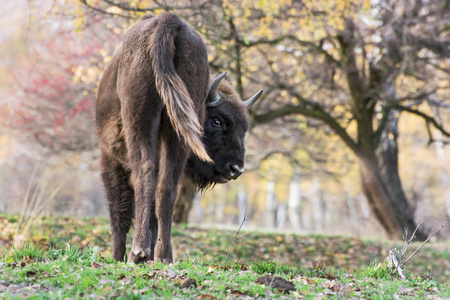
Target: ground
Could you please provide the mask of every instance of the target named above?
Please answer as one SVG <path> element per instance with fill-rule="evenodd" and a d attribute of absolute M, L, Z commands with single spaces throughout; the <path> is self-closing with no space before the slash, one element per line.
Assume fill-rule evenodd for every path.
<path fill-rule="evenodd" d="M 417 298 L 445 299 L 450 296 L 450 245 L 446 243 L 428 243 L 409 263 L 407 271 L 408 280 L 402 281 L 389 271 L 384 262 L 389 250 L 394 247 L 401 248 L 402 244 L 386 241 L 361 240 L 349 237 L 268 233 L 241 230 L 229 254 L 236 231 L 177 226 L 172 231 L 175 261 L 173 265 L 158 264 L 128 265 L 111 260 L 109 225 L 105 218 L 80 219 L 72 218 L 46 218 L 36 221 L 31 227 L 31 237 L 23 247 L 13 248 L 12 243 L 18 225 L 25 226 L 18 216 L 0 215 L 0 299 L 29 297 L 50 298 L 131 298 L 195 298 L 199 299 L 250 298 L 310 299 L 321 298 Z M 419 244 L 413 244 L 405 255 L 410 255 Z"/>

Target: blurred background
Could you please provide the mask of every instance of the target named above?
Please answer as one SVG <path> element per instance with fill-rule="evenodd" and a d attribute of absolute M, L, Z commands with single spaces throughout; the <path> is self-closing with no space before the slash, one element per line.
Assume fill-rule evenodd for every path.
<path fill-rule="evenodd" d="M 166 11 L 174 11 L 202 35 L 207 46 L 212 74 L 228 71 L 228 79 L 244 100 L 262 88 L 264 95 L 249 112 L 251 127 L 247 135 L 246 172 L 238 180 L 192 196 L 190 183 L 183 180 L 175 214 L 176 221 L 209 226 L 237 226 L 246 220 L 245 227 L 292 231 L 379 237 L 402 238 L 405 228 L 411 233 L 419 221 L 428 218 L 417 234 L 422 240 L 429 231 L 450 220 L 450 149 L 448 145 L 450 133 L 450 1 L 424 0 L 335 1 L 319 0 L 240 1 L 234 0 L 127 1 L 93 0 L 19 0 L 0 3 L 0 212 L 18 213 L 31 218 L 48 215 L 77 216 L 108 216 L 107 204 L 99 174 L 99 154 L 94 125 L 94 112 L 97 85 L 103 70 L 129 28 L 144 15 L 158 15 Z M 450 226 L 439 232 L 439 239 L 450 237 Z"/>

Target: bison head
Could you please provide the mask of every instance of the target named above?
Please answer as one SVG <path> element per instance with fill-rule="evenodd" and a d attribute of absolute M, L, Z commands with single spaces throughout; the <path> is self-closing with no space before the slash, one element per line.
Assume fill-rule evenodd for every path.
<path fill-rule="evenodd" d="M 202 161 L 194 155 L 189 156 L 187 167 L 187 172 L 189 176 L 201 189 L 217 183 L 224 183 L 237 178 L 244 172 L 244 159 L 245 149 L 244 140 L 246 132 L 248 128 L 247 114 L 246 109 L 251 105 L 261 96 L 262 90 L 246 101 L 242 101 L 239 96 L 229 83 L 225 81 L 221 81 L 226 74 L 226 72 L 217 77 L 210 85 L 206 108 L 205 120 L 203 125 L 204 135 L 202 140 L 213 163 L 209 163 Z"/>

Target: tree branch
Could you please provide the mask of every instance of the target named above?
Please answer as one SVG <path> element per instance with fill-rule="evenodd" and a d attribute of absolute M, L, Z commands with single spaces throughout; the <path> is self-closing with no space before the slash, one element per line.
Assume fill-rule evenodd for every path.
<path fill-rule="evenodd" d="M 274 110 L 272 110 L 262 114 L 257 114 L 253 115 L 253 121 L 260 124 L 267 123 L 277 118 L 290 115 L 302 115 L 312 117 L 323 121 L 335 131 L 335 132 L 354 153 L 357 154 L 359 153 L 359 147 L 348 134 L 344 128 L 332 117 L 322 109 L 319 105 L 315 105 L 314 109 L 309 109 L 289 104 Z"/>
<path fill-rule="evenodd" d="M 270 40 L 266 39 L 262 39 L 254 41 L 246 41 L 242 39 L 237 40 L 241 45 L 248 48 L 259 45 L 275 45 L 285 40 L 290 40 L 301 46 L 307 47 L 315 51 L 320 54 L 324 55 L 327 61 L 339 67 L 341 66 L 341 62 L 337 60 L 320 46 L 312 42 L 298 39 L 295 35 L 283 35 L 275 39 Z"/>
<path fill-rule="evenodd" d="M 233 21 L 233 17 L 229 16 L 227 19 L 230 26 L 231 31 L 230 34 L 235 41 L 234 50 L 236 66 L 235 71 L 237 91 L 240 97 L 243 99 L 243 94 L 244 94 L 242 82 L 241 58 L 241 46 L 239 42 L 238 44 L 239 36 Z"/>
<path fill-rule="evenodd" d="M 172 10 L 187 10 L 200 9 L 204 8 L 207 4 L 212 2 L 212 0 L 207 0 L 198 5 L 173 6 L 167 5 L 155 0 L 153 1 L 156 5 L 155 7 L 141 8 L 136 7 L 132 7 L 129 5 L 122 3 L 117 3 L 111 0 L 100 0 L 110 6 L 116 7 L 129 12 L 153 12 L 156 10 L 163 9 L 167 11 Z M 82 1 L 86 1 L 84 0 L 79 0 Z"/>
<path fill-rule="evenodd" d="M 392 106 L 392 107 L 401 111 L 405 111 L 416 115 L 422 118 L 428 123 L 430 123 L 443 134 L 448 137 L 450 137 L 450 132 L 446 131 L 443 127 L 443 126 L 438 123 L 435 118 L 432 117 L 424 113 L 406 106 L 405 106 L 397 104 Z"/>
<path fill-rule="evenodd" d="M 79 0 L 80 2 L 89 8 L 95 11 L 105 15 L 108 15 L 116 17 L 118 16 L 126 19 L 130 19 L 131 17 L 129 16 L 115 13 L 111 13 L 107 11 L 93 6 L 87 3 L 87 0 Z"/>
<path fill-rule="evenodd" d="M 382 117 L 379 121 L 378 124 L 377 129 L 374 135 L 374 140 L 375 140 L 377 144 L 379 140 L 384 129 L 386 124 L 387 124 L 389 113 L 393 108 L 394 106 L 398 105 L 402 102 L 411 101 L 418 101 L 413 104 L 418 104 L 417 102 L 422 101 L 424 97 L 425 98 L 435 93 L 437 89 L 433 89 L 432 91 L 420 93 L 420 94 L 413 95 L 409 95 L 404 97 L 393 99 L 384 99 L 387 103 L 382 108 Z"/>

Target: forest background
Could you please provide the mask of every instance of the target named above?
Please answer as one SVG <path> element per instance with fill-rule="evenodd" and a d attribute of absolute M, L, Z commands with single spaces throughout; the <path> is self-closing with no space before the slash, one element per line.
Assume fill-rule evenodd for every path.
<path fill-rule="evenodd" d="M 228 71 L 228 78 L 244 100 L 261 88 L 266 92 L 249 114 L 251 127 L 247 136 L 246 173 L 237 180 L 204 192 L 195 198 L 188 223 L 219 226 L 240 224 L 246 218 L 246 227 L 378 237 L 401 237 L 407 227 L 411 233 L 420 219 L 428 218 L 417 237 L 423 238 L 427 232 L 450 219 L 449 79 L 450 63 L 450 24 L 449 1 L 421 0 L 383 1 L 308 1 L 282 0 L 278 1 L 188 0 L 183 1 L 34 0 L 1 3 L 0 16 L 0 211 L 17 212 L 33 217 L 46 215 L 107 216 L 107 206 L 99 174 L 98 151 L 93 112 L 97 85 L 102 72 L 127 30 L 143 15 L 175 11 L 202 35 L 207 45 L 211 71 L 217 73 Z M 450 230 L 447 226 L 439 234 L 441 238 L 449 238 Z"/>

